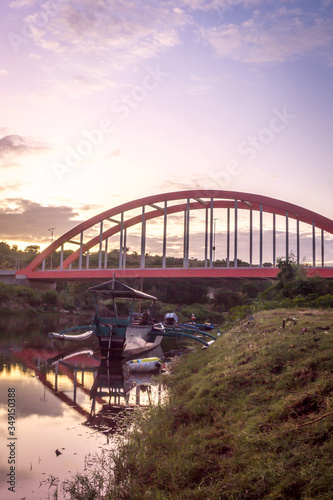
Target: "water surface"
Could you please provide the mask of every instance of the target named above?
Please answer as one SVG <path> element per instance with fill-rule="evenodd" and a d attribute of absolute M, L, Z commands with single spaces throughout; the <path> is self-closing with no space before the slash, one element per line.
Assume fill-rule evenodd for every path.
<path fill-rule="evenodd" d="M 129 373 L 123 360 L 105 361 L 101 357 L 94 338 L 81 342 L 50 341 L 47 336 L 48 331 L 59 331 L 69 326 L 87 324 L 90 318 L 53 317 L 45 315 L 32 318 L 20 315 L 0 316 L 0 499 L 5 500 L 25 499 L 30 500 L 47 499 L 49 495 L 49 479 L 51 475 L 64 480 L 85 469 L 89 456 L 116 445 L 116 436 L 128 420 L 125 416 L 137 405 L 144 406 L 155 404 L 163 398 L 162 387 L 153 382 L 151 376 Z M 163 356 L 160 349 L 150 355 Z"/>

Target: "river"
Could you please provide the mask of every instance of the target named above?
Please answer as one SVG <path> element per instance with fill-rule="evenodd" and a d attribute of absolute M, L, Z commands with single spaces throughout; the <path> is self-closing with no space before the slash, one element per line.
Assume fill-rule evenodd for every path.
<path fill-rule="evenodd" d="M 5 500 L 35 500 L 51 498 L 50 479 L 51 475 L 63 481 L 84 470 L 91 456 L 116 445 L 116 438 L 120 421 L 119 416 L 130 412 L 136 405 L 145 406 L 158 403 L 163 397 L 163 388 L 152 381 L 151 376 L 127 373 L 125 362 L 115 361 L 107 368 L 101 357 L 94 338 L 81 342 L 65 342 L 47 339 L 48 331 L 59 331 L 70 326 L 87 324 L 87 318 L 47 315 L 29 317 L 29 315 L 0 315 L 0 499 Z M 161 356 L 163 351 L 150 354 Z"/>

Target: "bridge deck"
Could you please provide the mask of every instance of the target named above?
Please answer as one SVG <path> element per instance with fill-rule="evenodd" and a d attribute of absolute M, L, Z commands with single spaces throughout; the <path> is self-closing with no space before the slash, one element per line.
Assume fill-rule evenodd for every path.
<path fill-rule="evenodd" d="M 231 267 L 202 268 L 149 268 L 141 269 L 137 268 L 117 269 L 100 269 L 78 270 L 73 269 L 61 270 L 51 270 L 27 272 L 24 270 L 16 272 L 16 279 L 24 278 L 31 279 L 56 281 L 54 280 L 107 279 L 112 279 L 114 275 L 117 278 L 210 278 L 275 279 L 279 270 L 277 267 L 240 267 L 235 268 Z M 326 278 L 333 278 L 333 267 L 318 267 L 314 268 L 308 267 L 306 270 L 308 276 L 312 276 L 317 275 Z"/>

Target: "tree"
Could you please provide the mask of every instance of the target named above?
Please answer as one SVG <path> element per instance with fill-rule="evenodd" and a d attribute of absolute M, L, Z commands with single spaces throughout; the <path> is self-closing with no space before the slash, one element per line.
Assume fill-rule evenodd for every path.
<path fill-rule="evenodd" d="M 28 245 L 24 250 L 24 251 L 29 253 L 38 254 L 40 250 L 40 246 L 35 244 L 33 245 Z"/>
<path fill-rule="evenodd" d="M 306 277 L 303 268 L 298 264 L 296 262 L 293 254 L 291 253 L 285 260 L 281 257 L 277 259 L 277 265 L 280 270 L 278 274 L 277 273 L 277 278 L 282 288 L 288 283 L 296 279 L 300 279 Z"/>
<path fill-rule="evenodd" d="M 2 241 L 0 243 L 0 254 L 3 256 L 9 255 L 11 251 L 10 249 L 10 245 L 6 242 Z"/>

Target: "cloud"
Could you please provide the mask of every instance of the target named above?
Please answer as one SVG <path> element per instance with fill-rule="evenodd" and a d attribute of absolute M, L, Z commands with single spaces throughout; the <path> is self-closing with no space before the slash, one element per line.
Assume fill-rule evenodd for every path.
<path fill-rule="evenodd" d="M 37 0 L 12 0 L 14 1 L 10 2 L 9 6 L 14 9 L 18 9 L 24 7 L 29 7 L 34 6 L 37 2 Z"/>
<path fill-rule="evenodd" d="M 23 187 L 27 185 L 27 183 L 20 182 L 17 182 L 13 183 L 9 183 L 0 185 L 0 192 L 11 191 L 16 191 Z"/>
<path fill-rule="evenodd" d="M 240 62 L 261 64 L 266 63 L 280 63 L 297 59 L 310 54 L 316 55 L 319 51 L 328 59 L 333 40 L 333 20 L 328 17 L 320 17 L 318 13 L 306 12 L 300 9 L 288 9 L 284 6 L 272 11 L 265 12 L 259 9 L 254 10 L 251 17 L 239 24 L 225 23 L 218 26 L 206 28 L 202 26 L 199 30 L 202 37 L 206 43 L 210 44 L 219 57 L 232 59 Z"/>
<path fill-rule="evenodd" d="M 214 10 L 224 12 L 230 12 L 234 9 L 240 6 L 243 7 L 249 7 L 262 4 L 264 0 L 213 0 L 209 1 L 205 0 L 181 0 L 181 2 L 184 6 L 188 7 L 192 10 L 209 11 Z"/>
<path fill-rule="evenodd" d="M 79 211 L 67 206 L 45 206 L 29 200 L 17 198 L 12 198 L 1 201 L 0 212 L 0 226 L 1 228 L 0 239 L 5 241 L 7 240 L 28 242 L 35 243 L 50 243 L 50 234 L 47 229 L 51 227 L 56 227 L 54 234 L 56 238 L 79 223 L 80 216 Z M 80 213 L 83 209 L 80 206 Z"/>
<path fill-rule="evenodd" d="M 191 73 L 190 78 L 191 83 L 188 90 L 188 94 L 190 95 L 197 96 L 209 94 L 213 87 L 219 80 L 219 78 L 212 78 L 199 76 L 192 74 Z"/>
<path fill-rule="evenodd" d="M 167 256 L 182 257 L 184 238 L 182 233 L 183 229 L 183 214 L 178 219 L 177 227 L 173 226 L 174 230 L 167 235 Z M 227 235 L 223 218 L 217 218 L 215 243 L 216 249 L 215 255 L 216 259 L 227 259 Z M 205 251 L 205 233 L 201 230 L 192 229 L 190 235 L 190 257 L 203 260 Z M 238 247 L 237 256 L 245 262 L 249 262 L 249 229 L 244 221 L 238 228 Z M 300 261 L 312 262 L 312 232 L 302 228 L 300 235 Z M 263 262 L 273 262 L 273 234 L 270 223 L 264 229 Z M 152 233 L 146 235 L 146 252 L 153 254 L 162 255 L 162 249 L 163 241 L 162 237 Z M 285 256 L 285 230 L 277 229 L 275 234 L 276 242 L 276 257 Z M 259 265 L 259 227 L 254 224 L 253 231 L 253 265 Z M 130 248 L 130 252 L 137 251 L 140 255 L 141 243 L 141 239 L 140 234 L 129 233 L 127 239 L 127 244 Z M 327 238 L 325 254 L 327 263 L 332 262 L 333 256 L 333 239 Z M 289 246 L 290 252 L 296 253 L 297 244 L 296 237 L 296 233 L 290 229 L 289 238 Z M 232 226 L 230 234 L 231 245 L 230 248 L 230 261 L 234 261 L 234 252 L 233 241 L 234 235 Z M 191 212 L 190 227 L 193 220 L 193 215 Z M 204 227 L 204 219 L 200 227 Z M 172 215 L 172 220 L 176 217 Z"/>
<path fill-rule="evenodd" d="M 69 2 L 58 3 L 54 9 L 48 13 L 46 6 L 47 2 L 42 7 L 26 17 L 25 21 L 29 27 L 30 36 L 37 46 L 61 55 L 62 61 L 66 62 L 74 53 L 78 63 L 85 61 L 86 65 L 90 66 L 112 69 L 120 69 L 127 68 L 141 60 L 156 56 L 162 51 L 171 48 L 180 43 L 177 29 L 187 23 L 188 19 L 184 11 L 173 8 L 173 2 L 163 1 L 157 3 L 147 0 L 137 3 L 124 0 L 113 0 L 108 2 L 91 0 L 83 0 L 79 3 Z M 42 17 L 45 21 L 41 22 Z"/>
<path fill-rule="evenodd" d="M 173 175 L 172 179 L 162 179 L 162 183 L 154 187 L 159 190 L 163 190 L 165 192 L 167 192 L 197 189 L 201 189 L 205 188 L 210 189 L 212 188 L 207 188 L 207 175 L 206 173 L 193 173 L 190 178 L 185 176 L 181 177 L 176 177 L 178 176 Z"/>
<path fill-rule="evenodd" d="M 33 139 L 29 138 L 24 138 L 19 135 L 11 134 L 13 135 L 7 135 L 0 138 L 0 167 L 6 167 L 15 165 L 15 160 L 19 157 L 25 155 L 32 154 L 45 151 L 49 149 L 49 147 Z"/>
<path fill-rule="evenodd" d="M 18 154 L 22 154 L 28 150 L 29 148 L 24 140 L 21 136 L 17 135 L 7 135 L 9 136 L 5 136 L 0 139 L 0 155 L 2 156 L 4 155 L 13 153 Z"/>

